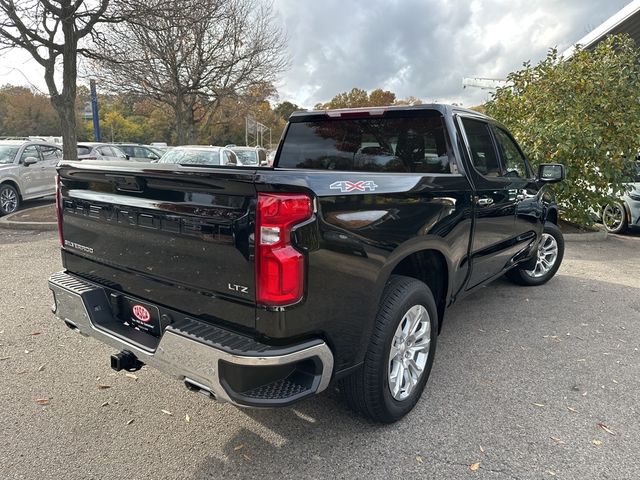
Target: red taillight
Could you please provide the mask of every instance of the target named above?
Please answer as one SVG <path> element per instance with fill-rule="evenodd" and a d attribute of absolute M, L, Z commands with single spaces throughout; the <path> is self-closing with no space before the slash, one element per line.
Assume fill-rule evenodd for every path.
<path fill-rule="evenodd" d="M 59 175 L 56 175 L 56 191 L 55 196 L 56 214 L 60 245 L 63 247 L 64 245 L 63 225 L 62 220 L 62 199 L 61 184 Z"/>
<path fill-rule="evenodd" d="M 259 193 L 256 216 L 256 299 L 259 304 L 274 306 L 294 304 L 302 298 L 304 290 L 304 255 L 293 247 L 291 243 L 291 231 L 294 226 L 310 218 L 313 212 L 311 198 L 303 194 L 267 194 Z"/>

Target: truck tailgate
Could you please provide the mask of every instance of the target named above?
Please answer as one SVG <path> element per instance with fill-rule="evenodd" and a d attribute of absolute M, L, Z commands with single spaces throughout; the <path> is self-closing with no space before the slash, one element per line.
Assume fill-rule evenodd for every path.
<path fill-rule="evenodd" d="M 168 305 L 206 320 L 221 321 L 252 328 L 255 324 L 255 271 L 253 255 L 254 206 L 256 195 L 254 184 L 255 171 L 246 169 L 187 167 L 176 165 L 163 165 L 84 161 L 64 164 L 59 168 L 64 241 L 63 260 L 68 271 L 156 304 Z"/>

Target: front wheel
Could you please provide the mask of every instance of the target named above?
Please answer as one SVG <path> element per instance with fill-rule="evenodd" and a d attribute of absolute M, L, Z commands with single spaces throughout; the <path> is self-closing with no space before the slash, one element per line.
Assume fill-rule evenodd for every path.
<path fill-rule="evenodd" d="M 17 190 L 11 185 L 7 183 L 0 185 L 0 216 L 10 214 L 15 212 L 18 208 L 20 204 L 20 198 Z"/>
<path fill-rule="evenodd" d="M 623 233 L 627 227 L 627 220 L 625 208 L 621 203 L 615 203 L 611 204 L 607 204 L 603 209 L 602 216 L 602 221 L 605 228 L 609 233 L 615 233 L 613 234 Z"/>
<path fill-rule="evenodd" d="M 538 247 L 536 263 L 532 269 L 527 269 L 523 267 L 517 267 L 509 271 L 506 275 L 511 281 L 520 285 L 529 286 L 534 286 L 541 285 L 549 281 L 557 272 L 562 262 L 564 253 L 564 239 L 561 231 L 556 225 L 550 222 L 546 222 L 543 231 Z"/>
<path fill-rule="evenodd" d="M 342 383 L 348 404 L 355 410 L 377 422 L 388 423 L 395 422 L 411 411 L 420 398 L 430 373 L 434 358 L 438 328 L 438 316 L 435 300 L 428 286 L 424 283 L 413 278 L 393 275 L 390 280 L 383 294 L 369 346 L 362 366 Z"/>

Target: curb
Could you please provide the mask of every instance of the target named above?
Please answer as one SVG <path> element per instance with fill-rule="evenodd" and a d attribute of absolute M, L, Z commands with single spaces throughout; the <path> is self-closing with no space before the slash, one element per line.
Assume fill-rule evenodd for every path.
<path fill-rule="evenodd" d="M 42 208 L 42 205 L 28 209 L 22 210 L 0 218 L 0 229 L 25 230 L 48 231 L 53 231 L 57 230 L 57 222 L 32 222 L 12 221 L 11 218 L 20 213 L 21 214 L 27 211 Z"/>
<path fill-rule="evenodd" d="M 602 228 L 598 227 L 599 231 L 595 232 L 581 233 L 567 233 L 563 235 L 565 242 L 598 242 L 605 241 L 608 237 L 608 232 Z"/>

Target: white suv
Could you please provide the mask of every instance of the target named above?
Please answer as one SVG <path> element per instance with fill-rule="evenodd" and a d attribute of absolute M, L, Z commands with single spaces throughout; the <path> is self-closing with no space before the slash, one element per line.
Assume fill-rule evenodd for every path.
<path fill-rule="evenodd" d="M 41 141 L 7 140 L 0 142 L 0 216 L 15 212 L 20 206 L 21 201 L 55 194 L 55 179 L 57 162 L 63 158 L 61 146 Z"/>

